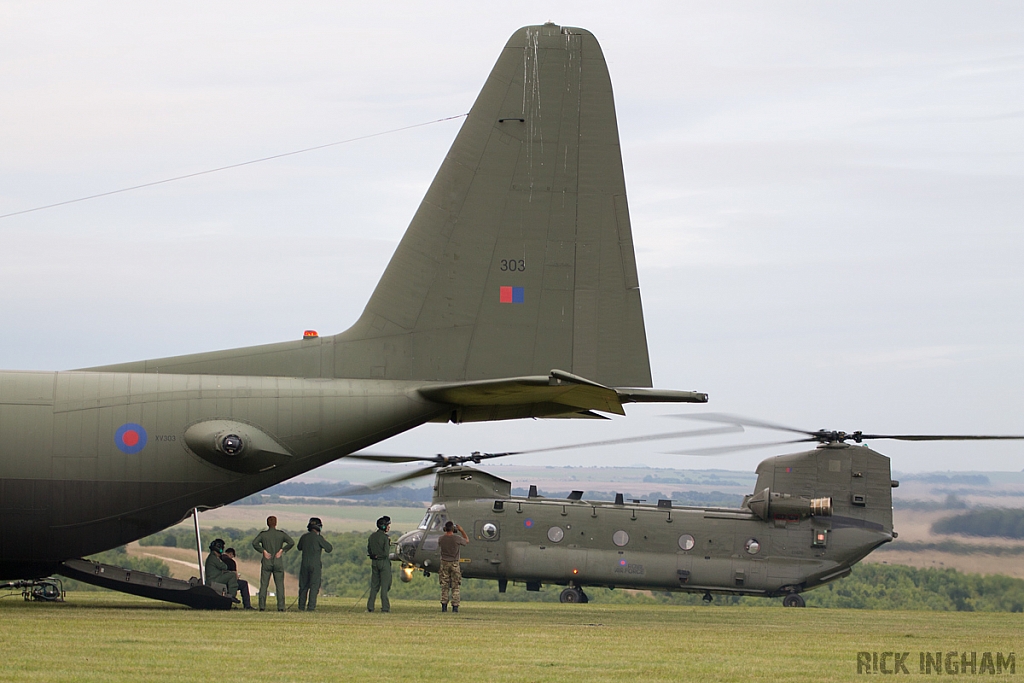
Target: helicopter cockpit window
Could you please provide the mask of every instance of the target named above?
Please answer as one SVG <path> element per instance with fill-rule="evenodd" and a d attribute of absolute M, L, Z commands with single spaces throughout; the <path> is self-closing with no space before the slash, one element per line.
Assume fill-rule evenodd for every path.
<path fill-rule="evenodd" d="M 556 543 L 560 542 L 564 538 L 564 533 L 563 529 L 557 526 L 554 526 L 548 529 L 547 536 L 551 542 Z"/>
<path fill-rule="evenodd" d="M 757 554 L 760 549 L 760 544 L 756 539 L 752 538 L 746 541 L 745 548 L 748 553 L 752 555 Z"/>
<path fill-rule="evenodd" d="M 685 551 L 691 550 L 695 545 L 695 541 L 693 536 L 688 534 L 684 534 L 679 537 L 678 544 L 680 548 Z"/>
<path fill-rule="evenodd" d="M 447 521 L 447 516 L 443 513 L 436 513 L 430 527 L 430 531 L 442 531 Z"/>
<path fill-rule="evenodd" d="M 431 517 L 431 513 L 428 511 L 418 526 L 418 529 L 424 530 L 428 528 Z"/>
<path fill-rule="evenodd" d="M 628 533 L 623 530 L 618 530 L 613 535 L 613 543 L 617 546 L 622 547 L 627 545 L 629 541 Z"/>

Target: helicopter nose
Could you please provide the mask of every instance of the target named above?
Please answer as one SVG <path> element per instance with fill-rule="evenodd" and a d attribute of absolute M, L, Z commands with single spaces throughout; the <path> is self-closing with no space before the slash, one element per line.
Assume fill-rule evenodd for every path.
<path fill-rule="evenodd" d="M 415 562 L 416 551 L 423 536 L 422 531 L 418 530 L 409 532 L 400 537 L 396 543 L 396 549 L 395 553 L 398 559 L 411 564 Z"/>

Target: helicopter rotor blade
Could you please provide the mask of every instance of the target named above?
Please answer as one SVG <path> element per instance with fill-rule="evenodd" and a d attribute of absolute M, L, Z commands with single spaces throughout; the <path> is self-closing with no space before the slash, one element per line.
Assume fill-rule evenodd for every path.
<path fill-rule="evenodd" d="M 722 445 L 711 447 L 711 449 L 694 449 L 691 451 L 670 451 L 668 455 L 677 456 L 723 456 L 730 453 L 736 453 L 740 451 L 753 451 L 756 449 L 767 449 L 767 447 L 775 445 L 784 445 L 788 443 L 806 443 L 819 440 L 815 438 L 798 438 L 786 441 L 768 441 L 760 443 L 735 443 L 732 445 Z"/>
<path fill-rule="evenodd" d="M 369 453 L 356 453 L 344 457 L 348 458 L 389 463 L 402 463 L 424 461 L 437 461 L 436 456 L 418 456 L 396 455 Z"/>
<path fill-rule="evenodd" d="M 670 439 L 694 437 L 743 432 L 743 427 L 738 424 L 731 424 L 726 426 L 695 430 L 660 433 L 656 434 L 588 442 L 520 451 L 508 455 L 539 453 L 573 449 L 627 444 Z"/>
<path fill-rule="evenodd" d="M 478 462 L 485 459 L 584 448 L 597 447 L 682 438 L 700 437 L 743 432 L 742 424 L 728 424 L 719 427 L 691 430 L 660 433 L 647 435 L 561 445 L 557 446 L 506 452 L 484 453 L 479 452 L 464 456 L 417 456 L 365 453 L 350 454 L 347 458 L 390 463 L 402 463 L 422 461 L 433 462 L 438 465 L 453 464 L 461 462 Z"/>
<path fill-rule="evenodd" d="M 1024 440 L 1024 436 L 1012 435 L 934 435 L 912 434 L 865 434 L 861 432 L 834 432 L 826 430 L 811 431 L 798 429 L 765 421 L 718 413 L 700 413 L 694 414 L 671 415 L 676 418 L 702 420 L 802 434 L 807 435 L 810 441 L 818 441 L 822 443 L 828 443 L 836 441 L 844 442 L 850 440 L 859 443 L 866 440 L 880 439 L 910 441 L 971 441 L 994 440 Z M 718 453 L 709 452 L 715 449 L 703 449 L 705 455 Z M 740 447 L 740 451 L 749 447 Z"/>
<path fill-rule="evenodd" d="M 695 413 L 693 414 L 682 414 L 669 416 L 675 418 L 700 420 L 768 429 L 779 431 L 783 431 L 817 437 L 818 432 L 799 429 L 787 426 L 760 420 L 722 413 Z"/>
<path fill-rule="evenodd" d="M 910 441 L 965 441 L 988 440 L 1024 440 L 1024 436 L 1004 435 L 895 435 L 873 434 L 855 434 L 856 440 L 884 439 Z"/>
<path fill-rule="evenodd" d="M 345 489 L 327 494 L 325 497 L 345 497 L 363 495 L 376 492 L 387 487 L 397 483 L 430 475 L 437 471 L 437 466 L 431 465 L 427 467 L 421 468 L 392 477 L 379 480 L 363 485 L 352 486 Z"/>

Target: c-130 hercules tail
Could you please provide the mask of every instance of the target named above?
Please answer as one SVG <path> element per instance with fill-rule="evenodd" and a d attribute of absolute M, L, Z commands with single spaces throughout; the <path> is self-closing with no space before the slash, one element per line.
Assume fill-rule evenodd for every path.
<path fill-rule="evenodd" d="M 596 411 L 623 414 L 622 404 L 637 401 L 705 402 L 704 393 L 651 390 L 649 363 L 610 80 L 598 41 L 585 30 L 548 25 L 519 29 L 508 42 L 359 320 L 337 336 L 62 372 L 0 372 L 0 578 L 32 578 L 61 570 L 61 562 L 125 544 L 182 520 L 191 509 L 221 506 L 428 421 L 474 421 L 537 417 L 593 417 Z"/>

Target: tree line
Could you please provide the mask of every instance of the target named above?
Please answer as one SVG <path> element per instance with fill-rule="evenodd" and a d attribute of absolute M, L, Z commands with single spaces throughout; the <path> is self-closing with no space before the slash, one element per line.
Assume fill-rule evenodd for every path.
<path fill-rule="evenodd" d="M 1003 537 L 1017 539 L 1024 539 L 1024 509 L 992 508 L 981 508 L 953 516 L 940 519 L 932 525 L 932 532 L 947 534 L 952 533 L 983 537 Z"/>

